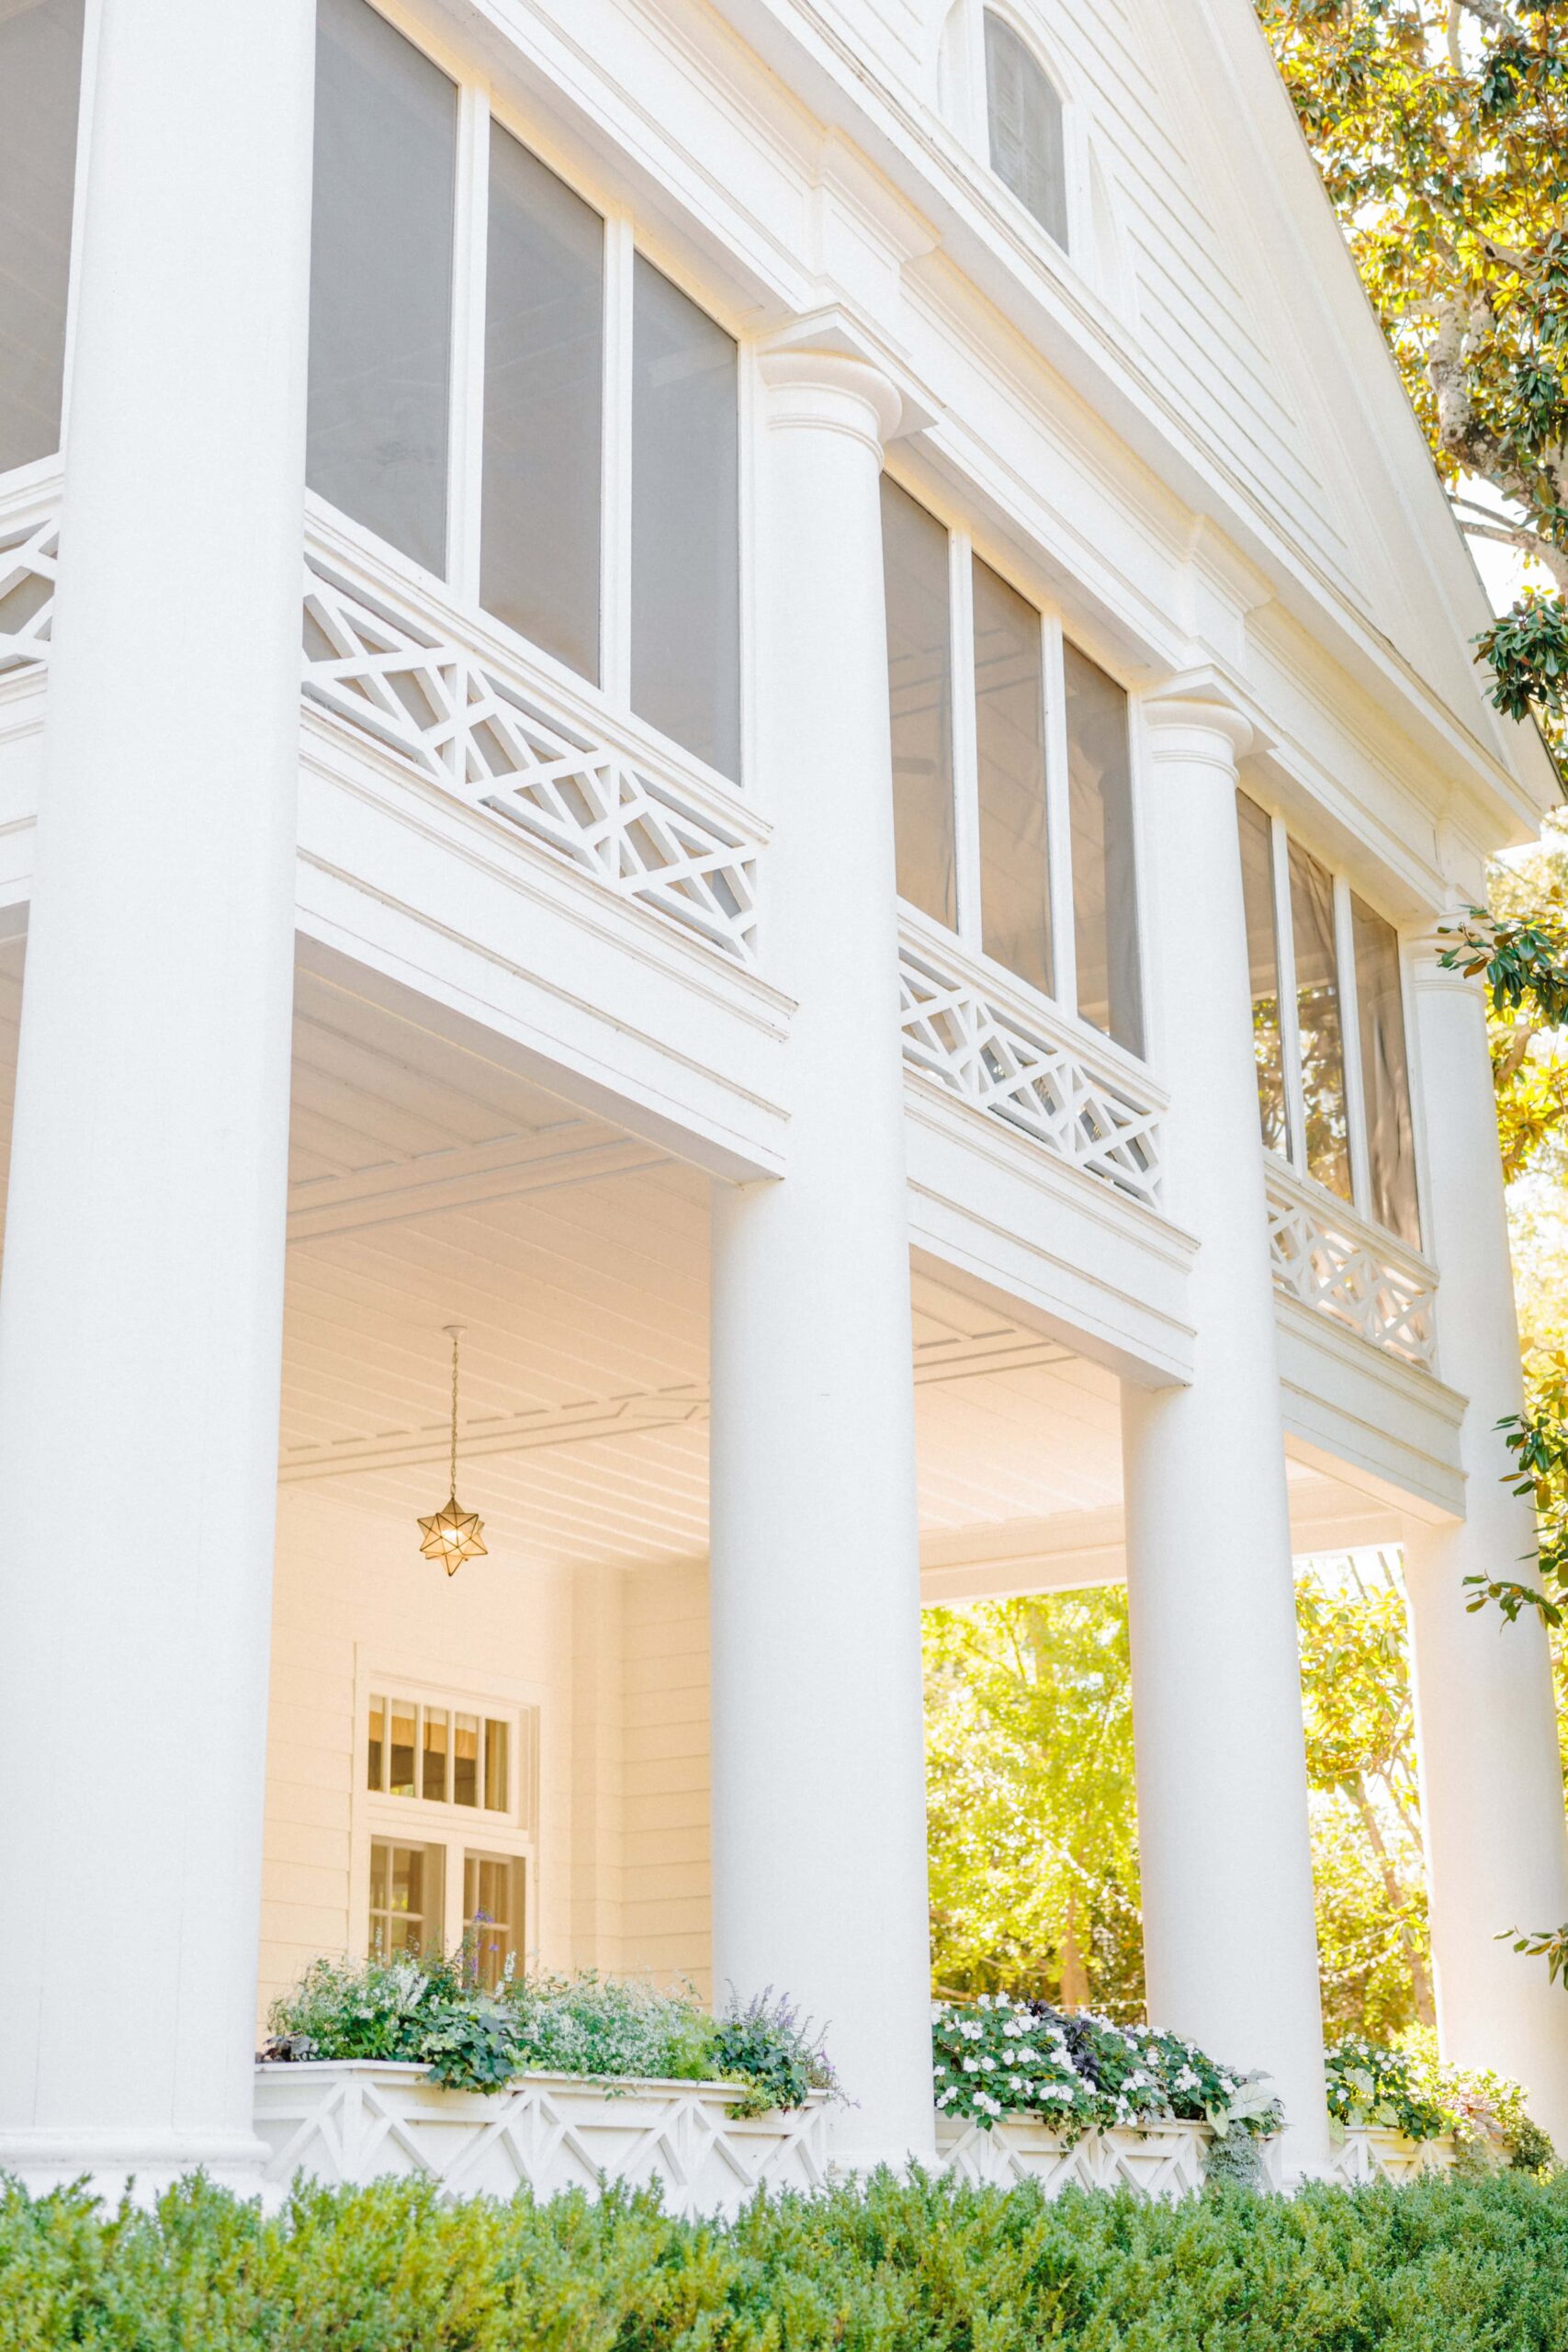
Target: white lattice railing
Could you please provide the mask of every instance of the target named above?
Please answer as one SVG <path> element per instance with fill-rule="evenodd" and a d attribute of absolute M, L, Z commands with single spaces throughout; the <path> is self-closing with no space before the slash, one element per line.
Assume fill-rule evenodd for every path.
<path fill-rule="evenodd" d="M 55 512 L 23 514 L 9 521 L 0 521 L 0 679 L 27 664 L 46 661 L 57 564 L 58 520 Z"/>
<path fill-rule="evenodd" d="M 457 613 L 405 583 L 392 583 L 337 537 L 313 527 L 308 535 L 303 601 L 304 702 L 346 724 L 456 797 L 622 898 L 649 907 L 744 965 L 756 962 L 756 884 L 761 830 L 739 803 L 626 727 L 613 723 L 520 652 L 467 628 Z M 59 530 L 53 500 L 0 518 L 0 677 L 47 660 Z"/>
<path fill-rule="evenodd" d="M 1270 1154 L 1267 1167 L 1270 1251 L 1275 1282 L 1280 1290 L 1307 1306 L 1343 1324 L 1383 1350 L 1429 1370 L 1436 1356 L 1436 1272 L 1425 1260 L 1315 1186 L 1309 1186 Z"/>
<path fill-rule="evenodd" d="M 1146 1090 L 1043 1002 L 1016 1001 L 954 946 L 938 945 L 906 923 L 901 944 L 901 1016 L 906 1062 L 954 1095 L 1087 1172 L 1148 1205 L 1157 1205 L 1160 1188 L 1160 1101 L 1152 1086 Z"/>
<path fill-rule="evenodd" d="M 304 697 L 397 755 L 466 805 L 501 821 L 618 896 L 651 908 L 742 963 L 755 962 L 758 832 L 739 807 L 604 716 L 516 650 L 477 642 L 454 613 L 400 585 L 394 589 L 336 557 L 312 536 L 308 544 L 304 600 Z"/>

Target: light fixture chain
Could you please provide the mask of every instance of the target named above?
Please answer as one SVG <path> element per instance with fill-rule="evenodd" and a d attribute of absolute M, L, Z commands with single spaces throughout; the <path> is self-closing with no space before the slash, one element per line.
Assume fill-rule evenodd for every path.
<path fill-rule="evenodd" d="M 456 1497 L 456 1472 L 457 1454 L 458 1409 L 458 1335 L 455 1330 L 452 1336 L 452 1383 L 450 1480 L 449 1491 L 452 1497 Z"/>

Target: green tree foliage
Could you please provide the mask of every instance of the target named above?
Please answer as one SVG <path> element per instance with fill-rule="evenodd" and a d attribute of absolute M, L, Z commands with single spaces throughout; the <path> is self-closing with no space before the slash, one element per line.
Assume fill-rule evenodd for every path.
<path fill-rule="evenodd" d="M 1143 1998 L 1125 1592 L 1106 1589 L 927 1611 L 925 1623 L 929 1818 L 931 1836 L 933 1969 L 938 1990 L 960 1995 L 999 1990 L 1095 2006 L 1110 2016 L 1136 2017 Z"/>
<path fill-rule="evenodd" d="M 1143 1996 L 1131 1691 L 1124 1591 L 1104 1589 L 930 1611 L 926 1619 L 928 1768 L 934 1979 L 939 1991 L 962 1995 L 1001 1989 L 1096 2008 L 1126 2020 L 1141 2015 Z M 1379 1559 L 1304 1575 L 1298 1586 L 1323 1993 L 1327 2030 L 1387 2039 L 1432 2016 L 1404 1599 L 1391 1561 Z"/>
<path fill-rule="evenodd" d="M 1260 18 L 1464 531 L 1508 546 L 1530 560 L 1538 579 L 1481 639 L 1497 707 L 1517 720 L 1534 713 L 1562 751 L 1568 711 L 1568 29 L 1561 0 L 1256 0 Z"/>

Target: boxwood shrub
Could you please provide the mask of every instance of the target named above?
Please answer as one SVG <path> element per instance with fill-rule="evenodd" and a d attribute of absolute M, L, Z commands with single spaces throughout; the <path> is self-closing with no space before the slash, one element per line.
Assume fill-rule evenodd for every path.
<path fill-rule="evenodd" d="M 440 2203 L 427 2185 L 389 2182 L 355 2191 L 303 2188 L 273 2218 L 198 2179 L 167 2193 L 154 2210 L 107 2212 L 78 2188 L 31 2200 L 17 2188 L 0 2192 L 0 2352 L 1032 2352 L 1052 2345 L 1098 2352 L 1561 2352 L 1568 2343 L 1568 2186 L 1509 2173 L 1403 2187 L 1314 2188 L 1291 2199 L 1225 2190 L 1170 2207 L 1138 2203 L 1127 2195 L 984 2190 L 918 2177 L 808 2198 L 760 2199 L 728 2228 L 672 2220 L 650 2194 Z"/>

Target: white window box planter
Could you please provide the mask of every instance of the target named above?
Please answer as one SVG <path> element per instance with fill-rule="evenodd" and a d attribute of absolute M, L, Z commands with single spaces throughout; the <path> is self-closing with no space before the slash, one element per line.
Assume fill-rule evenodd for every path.
<path fill-rule="evenodd" d="M 1066 2188 L 1108 2188 L 1128 2187 L 1145 2198 L 1175 2198 L 1202 2188 L 1204 2156 L 1213 2136 L 1207 2125 L 1171 2120 L 1089 2132 L 1070 2145 L 1063 2133 L 1044 2123 L 1012 2116 L 987 2130 L 965 2120 L 941 2116 L 936 2126 L 940 2169 L 976 2184 L 1003 2187 L 1033 2180 L 1051 2197 Z"/>
<path fill-rule="evenodd" d="M 420 2064 L 387 2062 L 261 2063 L 256 2068 L 255 2125 L 269 2152 L 265 2180 L 281 2192 L 299 2174 L 327 2184 L 363 2184 L 387 2176 L 429 2177 L 446 2194 L 510 2196 L 525 2185 L 542 2199 L 576 2187 L 595 2197 L 606 2179 L 662 2187 L 666 2209 L 682 2215 L 732 2215 L 758 2187 L 810 2190 L 827 2185 L 827 2102 L 815 2093 L 805 2109 L 742 2120 L 732 2112 L 741 2095 L 735 2085 L 527 2075 L 496 2094 L 446 2089 L 431 2083 Z"/>
<path fill-rule="evenodd" d="M 1425 2175 L 1446 2173 L 1452 2168 L 1455 2151 L 1451 2136 L 1418 2143 L 1390 2128 L 1348 2126 L 1336 2148 L 1333 2177 L 1349 2186 L 1381 2178 L 1404 2183 Z"/>

